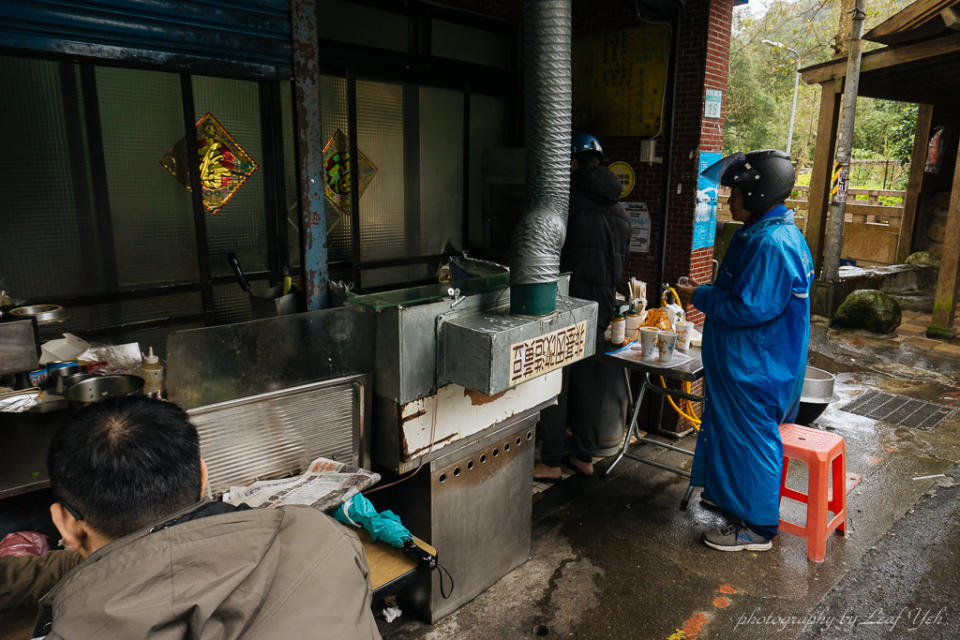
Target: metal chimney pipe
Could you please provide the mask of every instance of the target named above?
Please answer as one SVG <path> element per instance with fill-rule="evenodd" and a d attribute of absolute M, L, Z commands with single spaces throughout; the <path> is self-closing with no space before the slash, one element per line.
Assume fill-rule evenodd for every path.
<path fill-rule="evenodd" d="M 544 315 L 554 311 L 561 250 L 565 239 L 569 195 L 572 112 L 571 45 L 572 0 L 524 0 L 525 108 L 527 210 L 514 231 L 511 243 L 511 313 L 526 315 Z"/>

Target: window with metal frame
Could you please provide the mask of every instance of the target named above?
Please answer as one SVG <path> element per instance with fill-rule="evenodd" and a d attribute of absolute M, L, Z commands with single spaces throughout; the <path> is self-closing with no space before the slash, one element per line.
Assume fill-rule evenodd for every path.
<path fill-rule="evenodd" d="M 376 167 L 376 175 L 348 216 L 326 202 L 331 279 L 345 279 L 361 291 L 433 281 L 438 265 L 450 252 L 480 247 L 476 241 L 483 238 L 479 189 L 480 155 L 483 149 L 503 146 L 518 138 L 515 97 L 519 84 L 517 60 L 518 25 L 417 2 L 383 8 L 343 0 L 321 7 L 319 17 L 319 60 L 324 75 L 320 82 L 323 138 L 328 142 L 339 128 L 348 138 L 356 138 L 357 150 Z M 458 38 L 470 42 L 472 53 L 457 50 Z M 366 24 L 370 29 L 361 32 L 344 25 L 351 25 Z"/>
<path fill-rule="evenodd" d="M 68 331 L 105 339 L 153 328 L 175 328 L 250 319 L 250 305 L 227 265 L 226 252 L 237 251 L 255 287 L 279 281 L 282 267 L 299 265 L 299 206 L 294 164 L 292 98 L 282 99 L 282 91 L 291 92 L 291 82 L 243 80 L 8 55 L 0 56 L 0 85 L 11 88 L 0 130 L 9 143 L 0 161 L 5 180 L 0 185 L 0 196 L 7 205 L 0 217 L 0 233 L 6 239 L 0 284 L 16 301 L 62 303 L 70 314 L 64 323 L 43 327 L 44 339 Z M 214 216 L 160 162 L 170 148 L 195 130 L 194 122 L 209 111 L 256 160 L 259 168 Z"/>

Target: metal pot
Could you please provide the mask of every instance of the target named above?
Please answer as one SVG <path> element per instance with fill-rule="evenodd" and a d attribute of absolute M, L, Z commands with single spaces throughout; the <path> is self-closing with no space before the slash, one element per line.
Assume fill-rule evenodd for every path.
<path fill-rule="evenodd" d="M 65 395 L 72 405 L 81 406 L 111 397 L 133 395 L 141 393 L 145 383 L 143 378 L 131 375 L 102 375 L 80 380 L 65 390 Z"/>
<path fill-rule="evenodd" d="M 838 399 L 834 394 L 834 387 L 835 375 L 828 372 L 808 365 L 806 369 L 804 383 L 801 393 L 800 403 L 795 423 L 807 426 L 819 417 L 830 403 Z"/>
<path fill-rule="evenodd" d="M 100 374 L 90 373 L 85 371 L 83 372 L 75 373 L 68 375 L 62 379 L 62 385 L 64 390 L 84 380 L 99 377 L 101 377 Z"/>
<path fill-rule="evenodd" d="M 834 384 L 835 378 L 834 374 L 828 372 L 808 365 L 806 369 L 804 383 L 801 393 L 801 402 L 811 402 L 830 403 L 837 399 L 834 394 Z"/>

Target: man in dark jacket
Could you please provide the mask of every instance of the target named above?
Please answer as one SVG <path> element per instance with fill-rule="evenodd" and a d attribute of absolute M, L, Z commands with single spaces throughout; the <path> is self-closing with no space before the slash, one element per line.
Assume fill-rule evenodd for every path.
<path fill-rule="evenodd" d="M 597 353 L 601 352 L 605 344 L 602 335 L 612 318 L 617 285 L 623 273 L 629 254 L 630 220 L 620 204 L 621 182 L 608 168 L 600 165 L 604 152 L 596 138 L 588 134 L 574 134 L 572 153 L 571 196 L 565 243 L 561 255 L 561 270 L 571 272 L 570 296 L 598 302 Z M 543 481 L 560 479 L 565 425 L 569 425 L 573 434 L 576 454 L 566 460 L 579 474 L 589 476 L 593 474 L 592 454 L 599 449 L 599 434 L 623 428 L 626 415 L 627 393 L 621 368 L 591 359 L 569 367 L 568 389 L 562 394 L 558 406 L 544 412 L 541 428 L 543 439 L 540 462 L 535 465 L 534 477 Z"/>
<path fill-rule="evenodd" d="M 276 509 L 253 509 L 200 501 L 207 469 L 200 457 L 197 431 L 177 405 L 143 397 L 110 399 L 87 408 L 54 436 L 47 459 L 52 490 L 57 501 L 51 507 L 52 517 L 66 544 L 85 557 L 40 601 L 40 614 L 34 635 L 55 638 L 235 639 L 302 637 L 370 640 L 380 638 L 370 607 L 369 573 L 361 544 L 354 533 L 312 507 L 289 506 Z"/>

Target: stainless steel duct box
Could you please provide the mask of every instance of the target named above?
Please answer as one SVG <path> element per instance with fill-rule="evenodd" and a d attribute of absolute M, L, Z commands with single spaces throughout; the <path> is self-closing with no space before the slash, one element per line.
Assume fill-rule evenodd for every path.
<path fill-rule="evenodd" d="M 558 296 L 555 313 L 540 317 L 509 315 L 509 300 L 488 311 L 451 315 L 444 318 L 440 327 L 438 377 L 441 384 L 454 383 L 487 396 L 499 394 L 523 382 L 595 354 L 597 302 Z"/>
<path fill-rule="evenodd" d="M 370 294 L 348 299 L 347 306 L 373 319 L 374 363 L 373 457 L 378 464 L 401 474 L 443 454 L 462 440 L 475 437 L 528 410 L 550 404 L 561 391 L 561 367 L 593 354 L 595 341 L 596 303 L 559 296 L 557 313 L 541 318 L 509 316 L 508 278 L 498 276 Z M 509 367 L 517 365 L 519 374 L 511 377 Z M 563 293 L 567 288 L 563 279 L 557 286 Z"/>

